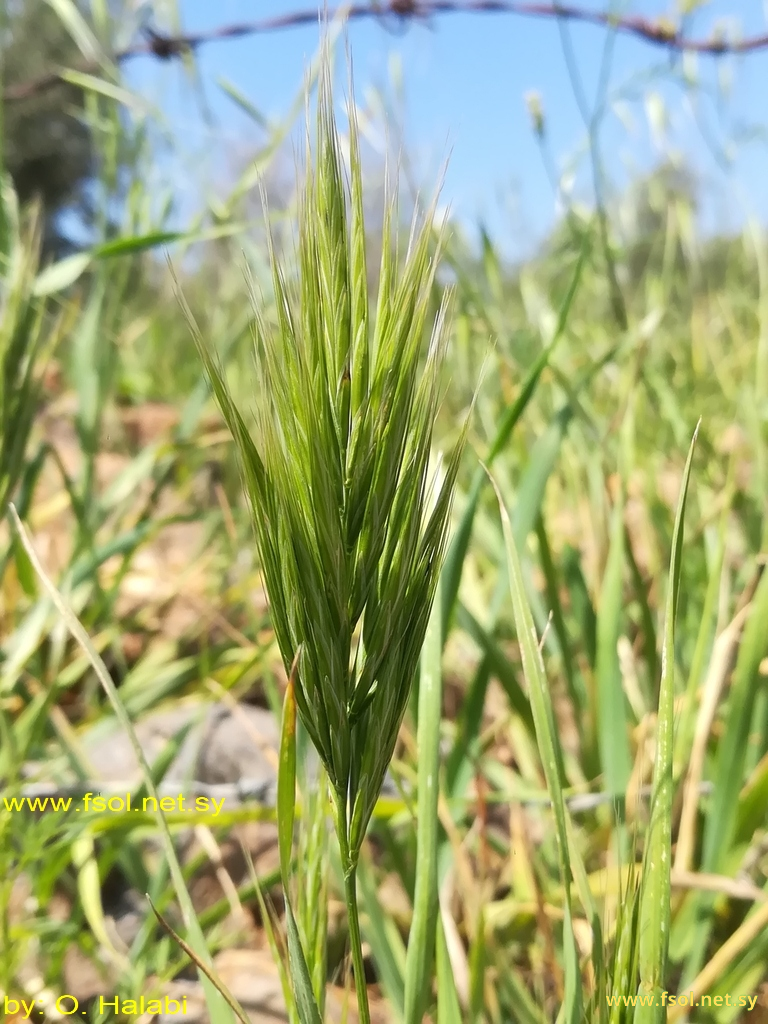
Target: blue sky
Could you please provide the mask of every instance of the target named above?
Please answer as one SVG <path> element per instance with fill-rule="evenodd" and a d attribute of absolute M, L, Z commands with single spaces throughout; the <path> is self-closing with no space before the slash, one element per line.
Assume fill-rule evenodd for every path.
<path fill-rule="evenodd" d="M 506 251 L 523 254 L 547 233 L 556 215 L 556 198 L 546 174 L 524 99 L 530 89 L 540 93 L 546 117 L 547 145 L 559 172 L 582 151 L 576 166 L 575 194 L 589 202 L 592 181 L 583 149 L 585 134 L 555 21 L 490 14 L 457 14 L 438 18 L 428 27 L 412 25 L 402 35 L 389 32 L 373 19 L 348 27 L 359 101 L 368 87 L 382 87 L 395 105 L 419 186 L 430 188 L 446 156 L 451 155 L 442 196 L 468 226 L 483 220 Z M 747 128 L 768 132 L 768 51 L 744 58 L 721 60 L 699 57 L 694 64 L 698 80 L 709 92 L 696 98 L 670 81 L 667 52 L 628 37 L 617 37 L 614 44 L 609 94 L 613 99 L 600 131 L 601 148 L 610 185 L 618 187 L 654 165 L 668 147 L 685 154 L 698 171 L 704 188 L 703 225 L 706 230 L 738 227 L 749 214 L 768 219 L 768 135 L 744 138 Z M 172 126 L 176 152 L 160 164 L 159 174 L 181 189 L 187 210 L 201 203 L 201 182 L 224 195 L 232 167 L 260 144 L 258 131 L 216 84 L 222 75 L 270 118 L 284 118 L 298 92 L 306 65 L 316 51 L 319 30 L 314 26 L 208 44 L 199 51 L 199 69 L 213 124 L 206 125 L 199 98 L 178 66 L 140 58 L 126 65 L 128 84 L 158 105 Z M 196 31 L 313 6 L 305 0 L 178 0 L 185 31 Z M 767 30 L 768 4 L 758 0 L 709 0 L 693 18 L 693 35 L 707 36 L 715 22 L 726 18 L 746 35 Z M 606 32 L 596 27 L 570 24 L 569 33 L 588 101 L 594 101 Z M 635 0 L 622 6 L 629 12 L 652 17 L 668 13 L 674 0 Z M 664 142 L 654 136 L 647 113 L 663 102 L 669 121 Z M 729 81 L 727 99 L 718 101 L 717 89 Z M 399 66 L 403 77 L 399 91 L 392 70 Z M 583 6 L 602 9 L 603 3 L 585 0 Z M 159 25 L 163 14 L 160 2 L 155 4 Z"/>

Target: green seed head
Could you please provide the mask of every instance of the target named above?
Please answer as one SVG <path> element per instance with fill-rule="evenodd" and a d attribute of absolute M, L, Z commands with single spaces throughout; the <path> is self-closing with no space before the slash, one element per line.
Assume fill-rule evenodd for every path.
<path fill-rule="evenodd" d="M 350 170 L 346 176 L 334 114 L 328 61 L 320 80 L 314 147 L 308 139 L 306 179 L 300 209 L 297 283 L 270 252 L 277 324 L 267 323 L 254 295 L 255 342 L 257 353 L 257 428 L 253 436 L 233 401 L 222 371 L 207 345 L 199 346 L 218 402 L 238 445 L 276 635 L 287 671 L 301 649 L 295 681 L 298 709 L 345 811 L 350 850 L 356 855 L 391 759 L 417 665 L 441 566 L 451 499 L 464 435 L 446 468 L 435 494 L 431 494 L 428 467 L 448 325 L 448 297 L 444 297 L 434 323 L 428 322 L 442 234 L 434 230 L 434 204 L 413 231 L 402 267 L 394 253 L 395 196 L 387 199 L 377 305 L 374 319 L 369 308 L 361 166 L 354 102 L 350 102 Z M 425 363 L 421 356 L 428 326 L 432 332 Z"/>

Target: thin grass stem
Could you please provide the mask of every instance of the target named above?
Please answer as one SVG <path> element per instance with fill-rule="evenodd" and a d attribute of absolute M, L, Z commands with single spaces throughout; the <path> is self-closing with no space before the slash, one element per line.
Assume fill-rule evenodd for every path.
<path fill-rule="evenodd" d="M 370 1014 L 363 956 L 356 887 L 357 877 L 357 862 L 352 856 L 347 834 L 346 800 L 344 796 L 333 790 L 334 817 L 339 846 L 344 877 L 345 901 L 347 909 L 349 935 L 360 1024 L 370 1024 Z"/>
<path fill-rule="evenodd" d="M 361 1024 L 370 1024 L 370 1014 L 364 965 L 356 890 L 357 868 L 351 865 L 344 868 L 345 880 L 345 898 L 347 906 L 350 943 L 352 953 L 354 976 L 360 1020 Z"/>

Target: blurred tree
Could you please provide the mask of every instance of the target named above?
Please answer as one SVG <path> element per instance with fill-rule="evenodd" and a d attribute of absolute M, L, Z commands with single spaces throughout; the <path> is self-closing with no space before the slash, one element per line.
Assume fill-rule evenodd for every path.
<path fill-rule="evenodd" d="M 655 275 L 671 270 L 685 275 L 685 259 L 679 235 L 683 220 L 695 219 L 699 206 L 699 184 L 692 168 L 665 161 L 656 167 L 647 175 L 636 180 L 619 199 L 615 210 L 624 240 L 626 266 L 630 287 L 635 289 L 648 271 Z M 665 235 L 670 212 L 673 208 L 677 217 L 678 239 L 672 264 L 665 267 Z"/>
<path fill-rule="evenodd" d="M 92 134 L 84 116 L 82 92 L 75 87 L 61 83 L 24 98 L 7 101 L 4 105 L 3 130 L 4 160 L 22 204 L 36 197 L 41 201 L 44 214 L 44 250 L 58 255 L 72 246 L 61 230 L 60 214 L 68 208 L 89 219 L 87 186 L 95 171 L 96 162 Z M 0 64 L 4 88 L 36 78 L 58 67 L 76 65 L 80 58 L 77 46 L 47 0 L 0 0 Z"/>

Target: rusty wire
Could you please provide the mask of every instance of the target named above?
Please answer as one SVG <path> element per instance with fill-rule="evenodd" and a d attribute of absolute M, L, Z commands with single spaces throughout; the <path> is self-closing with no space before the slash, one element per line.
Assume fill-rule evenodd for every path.
<path fill-rule="evenodd" d="M 716 57 L 728 54 L 749 54 L 768 48 L 768 33 L 737 39 L 716 35 L 705 38 L 688 37 L 682 30 L 664 19 L 650 19 L 639 16 L 618 16 L 610 12 L 589 10 L 572 4 L 528 2 L 524 0 L 388 0 L 381 2 L 371 0 L 367 3 L 352 4 L 346 11 L 346 20 L 351 21 L 373 18 L 380 20 L 385 26 L 405 28 L 412 22 L 427 24 L 436 17 L 454 14 L 503 14 L 539 18 L 557 18 L 595 25 L 638 38 L 649 44 L 680 52 L 687 51 Z M 268 18 L 223 25 L 204 32 L 178 35 L 168 35 L 154 28 L 144 28 L 139 39 L 127 47 L 112 54 L 110 63 L 117 65 L 142 55 L 165 61 L 193 53 L 206 44 L 300 27 L 319 23 L 318 8 L 313 8 Z M 66 73 L 66 69 L 56 69 L 38 77 L 9 87 L 3 92 L 6 101 L 18 101 L 32 97 L 58 84 Z M 107 71 L 109 65 L 92 60 L 80 62 L 74 70 L 83 73 Z M 327 18 L 333 18 L 339 11 L 327 10 Z"/>

